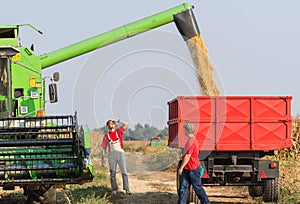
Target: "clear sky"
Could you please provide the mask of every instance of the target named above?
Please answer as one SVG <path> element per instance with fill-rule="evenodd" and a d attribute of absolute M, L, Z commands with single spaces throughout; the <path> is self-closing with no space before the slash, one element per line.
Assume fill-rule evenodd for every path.
<path fill-rule="evenodd" d="M 105 121 L 110 118 L 119 118 L 130 121 L 131 127 L 138 122 L 151 124 L 161 128 L 167 125 L 168 112 L 166 103 L 179 95 L 196 95 L 200 94 L 188 50 L 173 23 L 112 45 L 46 69 L 43 74 L 50 77 L 54 71 L 59 71 L 62 79 L 58 82 L 59 94 L 59 103 L 47 105 L 48 114 L 73 114 L 77 109 L 80 123 L 89 123 L 91 129 L 104 125 Z M 296 0 L 283 1 L 279 0 L 246 0 L 242 1 L 234 0 L 209 0 L 203 1 L 184 1 L 193 5 L 195 15 L 216 70 L 216 78 L 223 95 L 289 95 L 293 96 L 292 110 L 293 116 L 300 112 L 300 93 L 299 89 L 300 63 L 299 41 L 300 31 L 299 21 L 300 17 L 300 1 Z M 49 52 L 107 31 L 114 28 L 184 3 L 180 1 L 120 1 L 112 0 L 103 2 L 99 1 L 41 1 L 34 0 L 30 1 L 19 1 L 12 3 L 6 1 L 1 4 L 0 20 L 2 25 L 6 25 L 30 23 L 43 31 L 43 36 L 26 27 L 22 27 L 20 33 L 21 42 L 25 45 L 35 45 L 37 55 Z"/>

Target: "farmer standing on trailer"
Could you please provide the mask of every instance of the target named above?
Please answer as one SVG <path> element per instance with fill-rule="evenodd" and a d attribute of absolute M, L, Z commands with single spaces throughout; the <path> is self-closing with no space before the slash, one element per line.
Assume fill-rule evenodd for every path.
<path fill-rule="evenodd" d="M 181 164 L 178 170 L 178 174 L 181 175 L 181 184 L 179 194 L 178 204 L 186 204 L 188 197 L 190 185 L 192 186 L 197 196 L 203 204 L 209 204 L 210 202 L 205 191 L 202 186 L 201 181 L 201 176 L 200 176 L 202 169 L 198 156 L 199 152 L 198 142 L 194 136 L 194 127 L 192 123 L 188 123 L 184 126 L 185 130 L 185 134 L 188 138 L 183 151 L 183 155 Z"/>
<path fill-rule="evenodd" d="M 131 195 L 129 188 L 128 176 L 127 173 L 126 160 L 123 147 L 123 141 L 122 137 L 124 132 L 126 131 L 128 127 L 128 123 L 124 121 L 118 120 L 108 120 L 106 124 L 109 130 L 109 132 L 108 133 L 104 135 L 102 143 L 103 152 L 102 156 L 104 157 L 106 150 L 107 146 L 108 148 L 108 160 L 110 171 L 110 179 L 112 190 L 112 194 L 117 194 L 118 188 L 116 177 L 116 172 L 117 164 L 118 164 L 122 175 L 123 183 L 123 188 L 126 192 L 126 195 Z M 122 124 L 121 128 L 116 129 L 116 124 L 117 122 Z"/>

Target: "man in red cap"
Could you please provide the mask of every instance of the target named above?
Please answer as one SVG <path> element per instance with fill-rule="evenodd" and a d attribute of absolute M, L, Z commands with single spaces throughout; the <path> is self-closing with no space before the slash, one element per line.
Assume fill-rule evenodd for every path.
<path fill-rule="evenodd" d="M 125 155 L 123 147 L 123 141 L 122 137 L 124 132 L 126 131 L 128 127 L 128 123 L 124 121 L 118 120 L 108 120 L 106 124 L 109 130 L 110 131 L 106 134 L 105 134 L 103 138 L 102 145 L 101 144 L 103 151 L 102 156 L 104 156 L 107 148 L 109 153 L 108 156 L 108 160 L 110 171 L 110 179 L 112 190 L 112 194 L 117 194 L 118 188 L 118 186 L 116 178 L 116 170 L 118 164 L 122 175 L 123 183 L 123 188 L 126 192 L 126 195 L 131 195 L 129 188 L 128 176 L 127 172 L 126 161 Z M 119 123 L 123 125 L 120 128 L 116 129 L 116 123 Z"/>

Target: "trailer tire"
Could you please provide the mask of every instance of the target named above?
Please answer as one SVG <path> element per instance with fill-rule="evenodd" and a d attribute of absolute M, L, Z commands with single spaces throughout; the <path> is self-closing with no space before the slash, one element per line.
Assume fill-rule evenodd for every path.
<path fill-rule="evenodd" d="M 178 174 L 178 169 L 180 168 L 182 160 L 181 162 L 181 159 L 178 163 L 176 171 L 176 180 L 177 194 L 179 197 L 179 193 L 181 184 L 181 175 Z"/>
<path fill-rule="evenodd" d="M 263 192 L 263 187 L 261 186 L 248 186 L 248 191 L 250 196 L 253 197 L 253 198 L 262 196 Z"/>
<path fill-rule="evenodd" d="M 188 201 L 187 204 L 191 203 L 196 204 L 201 204 L 201 202 L 198 198 L 192 186 L 190 186 L 189 193 Z"/>
<path fill-rule="evenodd" d="M 278 178 L 273 178 L 271 179 L 263 179 L 263 201 L 266 202 L 277 202 L 279 198 L 280 192 L 280 183 Z"/>
<path fill-rule="evenodd" d="M 36 190 L 27 189 L 26 191 L 27 197 L 27 204 L 53 204 L 57 203 L 56 196 L 56 189 L 52 186 L 54 185 L 40 185 L 38 189 Z"/>

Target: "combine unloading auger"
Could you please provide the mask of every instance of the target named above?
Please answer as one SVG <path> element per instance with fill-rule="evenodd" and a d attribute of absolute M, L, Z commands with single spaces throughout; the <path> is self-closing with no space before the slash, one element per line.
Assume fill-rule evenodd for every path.
<path fill-rule="evenodd" d="M 169 23 L 175 22 L 178 29 L 182 35 L 185 40 L 195 36 L 199 34 L 199 30 L 193 13 L 192 11 L 193 7 L 187 3 L 182 5 L 178 6 L 154 15 L 145 18 L 125 25 L 119 27 L 107 32 L 98 35 L 74 44 L 57 50 L 49 53 L 38 56 L 41 62 L 41 68 L 43 69 L 53 65 L 64 61 L 100 48 L 117 42 L 142 33 Z"/>

